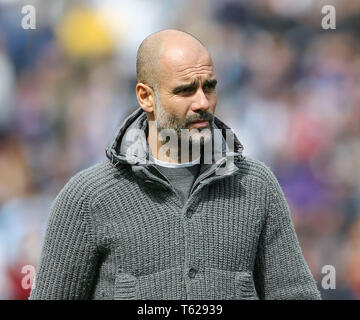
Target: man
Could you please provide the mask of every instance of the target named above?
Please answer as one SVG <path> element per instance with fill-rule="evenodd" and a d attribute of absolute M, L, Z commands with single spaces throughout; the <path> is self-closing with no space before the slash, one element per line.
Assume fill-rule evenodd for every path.
<path fill-rule="evenodd" d="M 215 74 L 211 57 L 203 45 L 189 34 L 175 30 L 165 30 L 148 36 L 138 49 L 136 93 L 140 108 L 126 119 L 106 152 L 107 160 L 79 173 L 70 180 L 57 197 L 52 207 L 35 281 L 30 299 L 321 299 L 316 284 L 302 254 L 291 219 L 289 209 L 282 191 L 271 170 L 261 162 L 242 156 L 242 146 L 236 137 L 228 139 L 229 128 L 214 115 L 217 100 Z"/>

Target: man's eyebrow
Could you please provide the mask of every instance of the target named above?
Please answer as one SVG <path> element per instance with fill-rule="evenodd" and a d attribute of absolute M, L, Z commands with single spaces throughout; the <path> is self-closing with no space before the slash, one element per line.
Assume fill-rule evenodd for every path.
<path fill-rule="evenodd" d="M 193 81 L 193 82 L 189 84 L 185 84 L 178 86 L 172 90 L 173 95 L 174 94 L 178 94 L 182 92 L 190 92 L 197 89 L 198 85 L 198 81 L 196 80 Z M 203 86 L 205 86 L 215 88 L 217 81 L 216 79 L 210 79 L 204 81 Z"/>
<path fill-rule="evenodd" d="M 215 87 L 217 83 L 217 80 L 215 79 L 211 79 L 209 80 L 205 80 L 203 86 Z"/>
<path fill-rule="evenodd" d="M 197 89 L 198 85 L 198 81 L 194 80 L 192 83 L 188 84 L 178 85 L 180 86 L 175 87 L 172 91 L 173 94 L 177 94 L 183 92 L 188 92 Z"/>

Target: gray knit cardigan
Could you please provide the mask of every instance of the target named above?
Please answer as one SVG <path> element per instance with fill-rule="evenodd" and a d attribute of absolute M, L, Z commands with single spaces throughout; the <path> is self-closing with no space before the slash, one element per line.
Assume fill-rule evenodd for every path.
<path fill-rule="evenodd" d="M 138 109 L 126 119 L 106 151 L 107 159 L 77 174 L 71 178 L 55 199 L 50 212 L 40 258 L 30 299 L 220 299 L 321 299 L 320 294 L 300 248 L 291 218 L 287 202 L 277 180 L 269 168 L 261 162 L 241 155 L 243 148 L 236 136 L 233 157 L 233 166 L 228 166 L 230 153 L 226 153 L 222 160 L 214 164 L 203 165 L 200 173 L 192 188 L 189 199 L 183 206 L 177 193 L 153 165 L 140 162 L 149 150 L 143 151 L 145 141 L 135 136 L 138 146 L 129 151 L 128 139 L 124 138 L 131 127 L 147 131 L 146 113 Z M 215 127 L 221 129 L 229 128 L 215 116 Z M 226 165 L 226 169 L 219 173 L 215 170 Z"/>

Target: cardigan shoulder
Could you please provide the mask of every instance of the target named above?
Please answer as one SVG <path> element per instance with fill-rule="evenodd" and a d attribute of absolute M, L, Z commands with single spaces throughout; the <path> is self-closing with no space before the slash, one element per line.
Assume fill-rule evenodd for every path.
<path fill-rule="evenodd" d="M 275 175 L 269 166 L 263 162 L 259 160 L 247 156 L 243 156 L 243 160 L 236 162 L 236 164 L 239 169 L 240 175 L 261 180 L 261 181 L 267 185 L 278 186 L 278 181 Z"/>
<path fill-rule="evenodd" d="M 125 179 L 129 176 L 129 171 L 125 166 L 121 166 L 115 167 L 106 159 L 92 166 L 82 170 L 77 173 L 71 177 L 62 189 L 59 194 L 65 193 L 70 194 L 75 197 L 87 198 L 88 200 L 92 200 L 97 197 L 103 192 L 109 188 L 113 187 L 114 183 L 120 184 L 118 182 Z M 120 185 L 124 185 L 121 182 Z"/>

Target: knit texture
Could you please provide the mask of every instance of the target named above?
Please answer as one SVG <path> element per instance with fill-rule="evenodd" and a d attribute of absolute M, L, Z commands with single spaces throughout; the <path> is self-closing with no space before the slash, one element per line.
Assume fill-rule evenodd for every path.
<path fill-rule="evenodd" d="M 277 179 L 268 167 L 260 161 L 242 156 L 236 157 L 234 169 L 222 175 L 211 174 L 211 169 L 200 174 L 185 205 L 174 191 L 150 166 L 125 161 L 117 151 L 118 159 L 106 160 L 75 175 L 60 192 L 52 205 L 34 285 L 29 299 L 243 299 L 320 299 L 320 295 L 313 277 L 302 254 L 292 222 L 288 205 Z M 113 145 L 109 150 L 121 150 L 118 146 L 130 124 L 144 116 L 138 111 L 127 119 L 118 133 Z M 238 140 L 235 152 L 240 150 Z"/>

